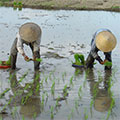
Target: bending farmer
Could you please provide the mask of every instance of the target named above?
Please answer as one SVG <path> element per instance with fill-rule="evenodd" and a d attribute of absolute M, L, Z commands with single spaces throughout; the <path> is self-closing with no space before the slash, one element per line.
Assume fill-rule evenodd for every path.
<path fill-rule="evenodd" d="M 94 63 L 95 58 L 99 63 L 103 65 L 106 61 L 112 62 L 111 55 L 112 51 L 115 47 L 117 42 L 115 37 L 110 30 L 106 29 L 99 29 L 93 36 L 93 38 L 91 42 L 91 50 L 87 58 L 86 63 L 86 67 L 88 68 L 92 68 Z M 98 51 L 100 51 L 104 52 L 105 58 L 105 60 L 103 61 L 98 54 Z M 105 66 L 105 69 L 111 69 L 111 66 Z"/>
<path fill-rule="evenodd" d="M 23 44 L 29 45 L 32 50 L 33 54 L 33 59 L 40 58 L 40 48 L 41 34 L 41 30 L 39 26 L 37 24 L 33 23 L 29 22 L 31 23 L 26 23 L 22 25 L 19 29 L 19 32 L 17 34 L 16 39 L 15 39 L 11 49 L 10 55 L 11 57 L 11 69 L 15 69 L 16 68 L 16 64 L 17 54 L 18 52 L 23 56 L 26 61 L 29 61 L 29 57 L 25 54 L 23 47 Z M 39 69 L 40 62 L 36 61 L 34 61 L 34 68 L 35 70 Z"/>

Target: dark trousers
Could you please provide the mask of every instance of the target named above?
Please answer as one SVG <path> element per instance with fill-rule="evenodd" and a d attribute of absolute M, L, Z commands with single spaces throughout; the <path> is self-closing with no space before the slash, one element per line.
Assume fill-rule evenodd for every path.
<path fill-rule="evenodd" d="M 16 38 L 13 43 L 12 47 L 11 48 L 10 54 L 11 58 L 11 69 L 16 69 L 16 63 L 18 50 L 17 49 L 17 38 Z M 26 45 L 29 45 L 33 53 L 33 56 L 36 58 L 40 58 L 40 52 L 39 51 L 35 51 L 34 53 L 33 48 L 33 44 L 32 43 L 30 43 Z M 37 70 L 39 69 L 40 62 L 36 61 L 34 61 L 34 69 Z"/>
<path fill-rule="evenodd" d="M 86 67 L 89 68 L 93 68 L 94 62 L 95 60 L 91 54 L 89 54 L 86 60 Z M 112 62 L 111 53 L 113 52 L 104 52 L 105 58 L 107 60 L 111 62 Z M 112 66 L 105 66 L 105 69 L 111 69 Z"/>

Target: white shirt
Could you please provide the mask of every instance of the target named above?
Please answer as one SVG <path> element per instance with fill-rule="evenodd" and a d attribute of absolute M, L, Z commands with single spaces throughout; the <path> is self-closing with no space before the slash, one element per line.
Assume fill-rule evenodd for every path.
<path fill-rule="evenodd" d="M 20 54 L 25 54 L 23 47 L 23 43 L 24 45 L 23 41 L 20 36 L 18 32 L 16 36 L 17 40 L 17 49 Z M 40 44 L 41 40 L 41 38 L 32 43 L 33 45 L 33 52 L 38 51 L 39 51 Z"/>

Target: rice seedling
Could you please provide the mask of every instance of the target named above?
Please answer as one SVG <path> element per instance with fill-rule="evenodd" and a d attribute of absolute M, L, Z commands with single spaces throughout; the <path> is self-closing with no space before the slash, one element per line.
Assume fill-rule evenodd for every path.
<path fill-rule="evenodd" d="M 40 84 L 37 84 L 36 88 L 35 93 L 39 93 L 38 92 L 40 88 Z"/>
<path fill-rule="evenodd" d="M 28 74 L 28 72 L 24 73 L 24 74 L 18 82 L 19 83 L 23 81 L 24 79 Z"/>
<path fill-rule="evenodd" d="M 65 71 L 62 75 L 62 79 L 64 82 L 66 74 L 66 73 Z"/>
<path fill-rule="evenodd" d="M 54 95 L 55 87 L 55 81 L 53 81 L 51 88 L 51 94 Z"/>
<path fill-rule="evenodd" d="M 57 98 L 55 106 L 58 107 L 59 103 L 59 100 Z"/>
<path fill-rule="evenodd" d="M 92 111 L 92 107 L 94 103 L 94 99 L 92 99 L 90 103 L 90 108 Z"/>
<path fill-rule="evenodd" d="M 77 112 L 78 113 L 79 113 L 78 109 L 79 105 L 79 103 L 78 99 L 75 99 L 75 108 Z"/>
<path fill-rule="evenodd" d="M 85 117 L 85 120 L 89 119 L 88 118 L 88 115 L 85 114 L 84 119 Z"/>
<path fill-rule="evenodd" d="M 54 78 L 55 78 L 54 74 L 55 70 L 54 70 L 50 72 L 49 75 L 49 79 L 52 80 L 52 74 Z"/>
<path fill-rule="evenodd" d="M 23 114 L 22 116 L 22 120 L 25 120 L 25 118 Z"/>
<path fill-rule="evenodd" d="M 109 78 L 108 83 L 107 81 L 108 87 L 108 92 L 110 96 L 111 100 L 110 108 L 109 108 L 106 120 L 108 120 L 111 114 L 112 110 L 113 106 L 114 108 L 115 103 L 115 99 L 112 97 L 114 96 L 112 91 L 111 93 L 111 88 L 114 84 L 113 80 L 112 80 L 115 73 L 116 72 L 112 72 L 112 74 Z"/>
<path fill-rule="evenodd" d="M 82 96 L 82 94 L 81 96 L 82 92 L 82 86 L 80 86 L 78 91 L 78 95 L 81 100 Z"/>
<path fill-rule="evenodd" d="M 47 79 L 48 81 L 48 76 L 46 76 L 45 79 L 45 83 L 49 83 L 48 82 Z"/>
<path fill-rule="evenodd" d="M 17 111 L 17 107 L 15 106 L 12 112 L 12 113 L 13 119 Z"/>
<path fill-rule="evenodd" d="M 0 120 L 3 120 L 2 116 L 0 114 Z"/>
<path fill-rule="evenodd" d="M 110 108 L 109 108 L 106 120 L 108 120 L 111 114 L 113 106 L 114 108 L 115 103 L 115 99 L 113 97 L 113 93 L 111 93 L 111 96 L 110 96 L 112 100 L 111 101 Z"/>
<path fill-rule="evenodd" d="M 72 117 L 70 113 L 68 116 L 68 120 L 71 120 L 71 116 Z"/>
<path fill-rule="evenodd" d="M 42 100 L 41 103 L 43 109 L 44 107 L 45 96 L 46 95 L 42 94 Z"/>
<path fill-rule="evenodd" d="M 33 119 L 35 120 L 37 116 L 36 111 L 33 115 Z"/>
<path fill-rule="evenodd" d="M 73 107 L 69 115 L 68 116 L 68 120 L 72 120 L 70 119 L 73 118 L 74 114 L 74 109 Z"/>
<path fill-rule="evenodd" d="M 54 73 L 50 72 L 49 75 L 49 79 L 52 80 L 52 74 Z"/>
<path fill-rule="evenodd" d="M 51 119 L 55 118 L 54 117 L 54 107 L 52 105 L 50 111 L 51 109 L 50 113 L 51 111 Z"/>
<path fill-rule="evenodd" d="M 0 95 L 0 98 L 2 98 L 5 94 L 6 93 L 10 91 L 10 88 L 7 88 L 7 89 L 3 91 Z"/>
<path fill-rule="evenodd" d="M 84 108 L 84 119 L 87 120 L 88 119 L 88 115 L 87 110 L 88 109 Z"/>
<path fill-rule="evenodd" d="M 70 79 L 70 81 L 69 85 L 71 86 L 72 85 L 73 87 L 73 77 L 74 79 L 73 75 Z"/>
<path fill-rule="evenodd" d="M 43 84 L 44 80 L 44 77 L 40 82 L 40 86 L 43 90 L 44 88 Z"/>
<path fill-rule="evenodd" d="M 45 103 L 47 103 L 48 99 L 49 96 L 47 92 L 45 90 L 45 93 L 44 93 L 46 97 Z"/>
<path fill-rule="evenodd" d="M 63 93 L 67 91 L 67 84 L 66 84 L 63 89 Z"/>
<path fill-rule="evenodd" d="M 75 63 L 72 64 L 79 65 L 85 65 L 85 61 L 84 56 L 85 55 L 81 54 L 75 53 L 77 54 L 74 54 Z"/>
<path fill-rule="evenodd" d="M 109 66 L 107 67 L 112 66 L 112 62 L 108 61 L 107 61 L 102 65 Z"/>
<path fill-rule="evenodd" d="M 11 97 L 8 102 L 9 103 L 5 104 L 1 111 L 3 111 L 7 108 L 8 104 L 9 106 L 13 98 Z"/>
<path fill-rule="evenodd" d="M 88 76 L 89 70 L 86 70 L 85 73 L 85 78 L 83 84 L 84 89 L 85 87 L 87 82 L 87 78 Z"/>
<path fill-rule="evenodd" d="M 68 90 L 66 89 L 68 89 L 67 84 L 66 84 L 63 89 L 63 94 L 65 98 L 68 94 Z"/>

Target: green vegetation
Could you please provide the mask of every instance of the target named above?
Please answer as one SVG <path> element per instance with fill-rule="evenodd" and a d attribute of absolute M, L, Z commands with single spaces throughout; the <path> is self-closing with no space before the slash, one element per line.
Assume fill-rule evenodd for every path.
<path fill-rule="evenodd" d="M 73 81 L 74 77 L 73 75 L 70 79 L 70 85 L 74 86 L 73 85 Z"/>
<path fill-rule="evenodd" d="M 83 54 L 79 54 L 77 53 L 74 55 L 75 61 L 73 64 L 78 65 L 85 65 L 85 61 L 84 56 Z"/>
<path fill-rule="evenodd" d="M 11 0 L 0 0 L 2 2 L 9 2 L 13 0 Z"/>
<path fill-rule="evenodd" d="M 47 1 L 40 4 L 43 6 L 49 7 L 47 8 L 54 7 L 55 6 L 55 2 L 53 1 Z"/>
<path fill-rule="evenodd" d="M 103 64 L 106 66 L 112 66 L 112 62 L 107 61 Z"/>
<path fill-rule="evenodd" d="M 88 119 L 88 115 L 86 107 L 84 110 L 84 119 L 87 120 Z"/>
<path fill-rule="evenodd" d="M 66 84 L 63 89 L 63 94 L 65 98 L 68 94 L 68 90 L 66 89 L 68 89 L 67 84 Z"/>
<path fill-rule="evenodd" d="M 42 60 L 43 59 L 39 58 L 34 59 L 39 62 L 42 62 Z"/>
<path fill-rule="evenodd" d="M 55 107 L 51 106 L 51 119 L 55 118 L 54 117 L 54 108 Z"/>
<path fill-rule="evenodd" d="M 81 96 L 82 92 L 82 86 L 80 86 L 78 91 L 78 95 L 81 100 L 82 96 L 82 94 Z"/>
<path fill-rule="evenodd" d="M 0 95 L 0 98 L 2 98 L 5 94 L 6 93 L 11 89 L 9 88 L 7 88 L 7 89 L 3 91 Z"/>
<path fill-rule="evenodd" d="M 26 105 L 29 100 L 30 102 L 30 98 L 36 94 L 37 96 L 40 92 L 40 106 L 41 112 L 47 112 L 51 113 L 49 114 L 51 119 L 54 119 L 55 116 L 63 106 L 63 104 L 61 104 L 66 102 L 66 108 L 68 104 L 69 105 L 69 100 L 72 99 L 68 96 L 72 95 L 67 93 L 69 93 L 73 90 L 77 89 L 78 90 L 73 92 L 76 94 L 77 94 L 77 99 L 76 96 L 72 98 L 73 102 L 70 106 L 72 106 L 72 108 L 70 107 L 68 115 L 67 113 L 68 120 L 74 119 L 72 118 L 76 116 L 76 113 L 85 120 L 88 120 L 89 118 L 89 109 L 88 109 L 90 106 L 90 110 L 92 110 L 94 105 L 94 103 L 99 91 L 99 84 L 101 84 L 104 80 L 104 79 L 101 72 L 97 72 L 97 78 L 92 88 L 92 98 L 88 107 L 86 108 L 83 103 L 82 100 L 84 100 L 84 96 L 83 96 L 87 87 L 87 85 L 86 84 L 91 71 L 87 70 L 88 71 L 84 71 L 84 73 L 83 80 L 80 79 L 79 83 L 80 85 L 76 87 L 76 80 L 73 75 L 69 78 L 71 79 L 66 79 L 66 72 L 62 73 L 61 75 L 61 79 L 60 79 L 64 84 L 64 85 L 60 91 L 56 91 L 54 87 L 58 85 L 56 82 L 57 79 L 55 75 L 55 71 L 49 72 L 49 74 L 45 75 L 44 73 L 43 75 L 40 73 L 35 76 L 33 81 L 31 83 L 27 84 L 21 89 L 14 92 L 14 96 L 10 97 L 10 98 L 4 106 L 3 105 L 2 111 L 7 109 L 6 108 L 11 104 L 11 102 L 14 98 L 18 96 L 22 96 L 22 97 L 21 101 L 21 105 Z M 106 120 L 108 120 L 111 114 L 112 114 L 112 110 L 115 105 L 115 101 L 113 93 L 111 91 L 112 86 L 114 85 L 113 78 L 114 76 L 115 78 L 115 72 L 117 71 L 113 71 L 112 75 L 108 78 L 108 82 L 107 83 L 109 87 L 108 88 L 108 94 L 109 94 L 112 101 L 106 117 Z M 17 82 L 18 83 L 20 84 L 25 78 L 28 74 L 28 72 L 27 72 L 21 76 Z M 15 106 L 11 114 L 13 117 L 14 118 L 17 113 L 17 106 Z M 1 93 L 1 96 L 3 96 L 9 92 L 10 88 L 5 90 Z M 47 107 L 46 107 L 48 100 L 50 100 L 52 99 L 49 104 L 49 110 L 47 111 L 45 111 Z M 10 76 L 10 81 L 11 83 L 11 79 L 15 78 L 15 73 L 11 75 Z M 16 85 L 16 82 L 12 82 L 11 88 L 12 87 L 13 89 Z M 35 112 L 32 118 L 36 119 L 37 116 Z M 48 91 L 44 85 L 45 85 L 50 88 Z M 39 81 L 39 79 L 41 76 L 41 74 L 43 78 Z M 23 94 L 26 90 L 27 91 L 23 97 Z M 54 95 L 53 98 L 51 98 L 51 94 Z M 56 95 L 58 96 L 55 100 Z M 64 79 L 67 81 L 62 81 Z M 84 114 L 81 114 L 81 110 L 82 112 Z M 24 115 L 23 118 L 24 119 L 25 119 Z M 46 83 L 48 84 L 43 84 Z M 63 101 L 65 102 L 60 102 Z"/>
<path fill-rule="evenodd" d="M 0 61 L 0 65 L 11 65 L 11 56 L 8 57 L 10 58 L 6 61 Z"/>
<path fill-rule="evenodd" d="M 55 92 L 55 82 L 54 80 L 51 87 L 51 92 L 53 96 Z"/>
<path fill-rule="evenodd" d="M 110 7 L 113 9 L 120 9 L 120 6 L 114 6 Z"/>

